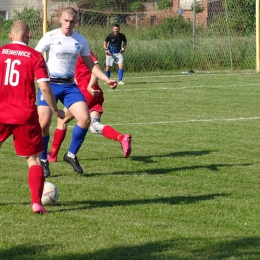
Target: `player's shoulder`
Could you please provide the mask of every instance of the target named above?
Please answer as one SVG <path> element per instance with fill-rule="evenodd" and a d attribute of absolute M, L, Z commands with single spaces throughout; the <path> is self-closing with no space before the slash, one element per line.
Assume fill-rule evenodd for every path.
<path fill-rule="evenodd" d="M 42 53 L 38 51 L 37 50 L 30 47 L 29 46 L 31 53 L 35 56 L 36 56 L 40 58 L 43 58 Z"/>
<path fill-rule="evenodd" d="M 39 55 L 39 52 L 34 50 L 33 48 L 21 42 L 11 42 L 13 43 L 9 43 L 1 47 L 0 48 L 1 49 L 10 49 L 20 51 L 25 51 L 33 53 L 38 53 Z"/>
<path fill-rule="evenodd" d="M 72 36 L 78 38 L 86 39 L 85 36 L 78 32 L 79 31 L 73 30 L 73 32 Z"/>
<path fill-rule="evenodd" d="M 119 35 L 122 37 L 126 38 L 125 34 L 124 34 L 120 32 Z"/>
<path fill-rule="evenodd" d="M 76 31 L 73 31 L 73 34 L 70 36 L 79 42 L 83 43 L 86 42 L 87 42 L 87 40 L 84 35 L 83 35 Z"/>
<path fill-rule="evenodd" d="M 43 58 L 42 54 L 36 50 L 29 46 L 25 44 L 17 42 L 12 42 L 12 43 L 4 45 L 5 46 L 0 47 L 0 53 L 9 55 L 10 54 L 15 55 L 21 59 L 26 58 L 30 58 L 30 60 L 37 61 L 41 61 Z"/>
<path fill-rule="evenodd" d="M 7 43 L 9 44 L 6 44 L 2 46 L 0 46 L 0 49 L 4 49 L 9 48 L 7 47 L 11 45 L 11 43 Z"/>
<path fill-rule="evenodd" d="M 114 33 L 112 32 L 108 34 L 107 37 L 110 38 L 114 36 Z"/>

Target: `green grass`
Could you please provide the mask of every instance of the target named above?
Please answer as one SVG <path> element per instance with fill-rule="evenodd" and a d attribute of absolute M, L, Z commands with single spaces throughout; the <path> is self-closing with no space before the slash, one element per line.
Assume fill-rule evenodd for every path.
<path fill-rule="evenodd" d="M 49 214 L 43 215 L 35 215 L 31 212 L 29 193 L 27 182 L 27 166 L 25 160 L 17 157 L 14 151 L 11 137 L 4 143 L 0 152 L 1 167 L 0 188 L 0 259 L 15 260 L 47 259 L 148 260 L 159 259 L 194 260 L 215 260 L 260 259 L 260 211 L 259 180 L 260 160 L 259 156 L 260 126 L 259 104 L 260 92 L 259 75 L 252 72 L 228 74 L 214 73 L 209 74 L 199 73 L 187 75 L 165 72 L 145 74 L 131 74 L 126 72 L 124 80 L 127 84 L 113 91 L 101 82 L 105 95 L 104 112 L 102 122 L 113 126 L 122 133 L 131 133 L 133 137 L 133 151 L 130 159 L 124 159 L 120 145 L 116 142 L 89 133 L 78 155 L 81 164 L 85 171 L 83 177 L 77 174 L 61 159 L 69 145 L 74 122 L 70 124 L 67 136 L 59 154 L 59 162 L 51 165 L 52 176 L 46 180 L 55 183 L 61 192 L 57 206 L 47 207 Z M 56 126 L 53 120 L 52 133 Z"/>

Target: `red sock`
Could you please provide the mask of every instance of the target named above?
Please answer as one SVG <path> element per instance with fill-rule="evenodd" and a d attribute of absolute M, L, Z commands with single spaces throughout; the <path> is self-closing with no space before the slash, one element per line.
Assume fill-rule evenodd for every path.
<path fill-rule="evenodd" d="M 45 177 L 44 176 L 43 170 L 41 166 L 39 165 L 34 165 L 29 168 L 28 177 L 28 182 L 30 190 L 31 196 L 31 202 L 32 204 L 36 203 L 41 204 L 41 199 L 43 191 Z"/>
<path fill-rule="evenodd" d="M 102 131 L 103 136 L 109 139 L 110 139 L 121 142 L 123 138 L 123 135 L 115 130 L 115 129 L 108 125 L 105 125 Z"/>
<path fill-rule="evenodd" d="M 53 157 L 57 156 L 58 153 L 62 143 L 66 135 L 66 131 L 68 130 L 64 129 L 66 130 L 61 130 L 56 128 L 54 132 L 52 143 L 52 147 L 50 151 L 50 156 Z"/>

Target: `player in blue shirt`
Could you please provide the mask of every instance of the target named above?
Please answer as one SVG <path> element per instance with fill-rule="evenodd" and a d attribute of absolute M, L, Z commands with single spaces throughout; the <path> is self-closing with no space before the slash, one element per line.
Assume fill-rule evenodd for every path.
<path fill-rule="evenodd" d="M 127 40 L 125 35 L 121 33 L 120 32 L 120 27 L 118 24 L 114 24 L 113 31 L 113 32 L 108 35 L 105 40 L 103 46 L 105 50 L 106 56 L 106 71 L 105 73 L 108 78 L 110 78 L 110 72 L 111 68 L 114 63 L 118 64 L 119 69 L 118 72 L 118 84 L 124 85 L 123 80 L 122 82 L 124 71 L 123 56 L 122 54 L 125 50 L 127 44 Z M 122 45 L 123 42 L 123 47 Z"/>

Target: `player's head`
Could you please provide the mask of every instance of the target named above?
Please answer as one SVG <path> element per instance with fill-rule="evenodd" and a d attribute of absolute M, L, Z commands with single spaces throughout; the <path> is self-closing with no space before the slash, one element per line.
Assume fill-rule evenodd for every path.
<path fill-rule="evenodd" d="M 73 8 L 72 7 L 68 7 L 64 9 L 63 10 L 60 18 L 61 26 L 61 30 L 64 35 L 69 36 L 72 34 L 74 28 L 77 23 L 78 19 L 78 15 L 77 11 Z"/>
<path fill-rule="evenodd" d="M 9 38 L 13 41 L 17 41 L 22 42 L 26 44 L 30 43 L 29 42 L 30 36 L 30 29 L 28 25 L 28 24 L 21 20 L 17 20 L 19 21 L 15 21 L 11 27 L 11 30 L 9 34 Z"/>
<path fill-rule="evenodd" d="M 120 31 L 120 27 L 119 24 L 114 24 L 113 29 L 113 31 L 114 35 L 118 35 Z"/>

